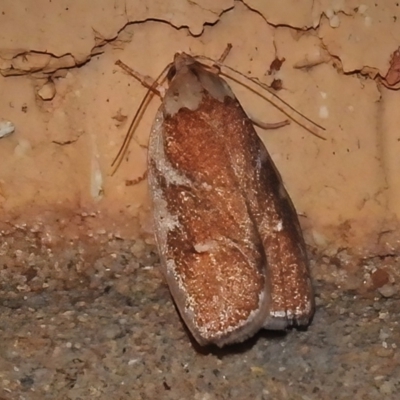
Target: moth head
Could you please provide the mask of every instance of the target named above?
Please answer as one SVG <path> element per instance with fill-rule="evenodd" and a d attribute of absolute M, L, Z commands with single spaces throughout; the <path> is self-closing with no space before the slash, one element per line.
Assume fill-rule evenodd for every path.
<path fill-rule="evenodd" d="M 178 71 L 183 71 L 181 70 L 188 69 L 193 70 L 193 66 L 197 65 L 203 67 L 203 65 L 195 60 L 193 57 L 183 52 L 181 53 L 175 53 L 174 58 L 174 60 L 167 73 L 167 79 L 169 83 L 174 79 Z"/>
<path fill-rule="evenodd" d="M 179 53 L 175 53 L 174 58 L 174 63 L 173 63 L 176 69 L 179 70 L 185 66 L 189 66 L 198 63 L 195 58 L 183 52 Z"/>

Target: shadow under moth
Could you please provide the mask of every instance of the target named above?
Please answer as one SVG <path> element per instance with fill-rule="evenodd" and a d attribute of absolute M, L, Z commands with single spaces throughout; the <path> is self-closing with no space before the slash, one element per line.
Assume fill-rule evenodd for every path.
<path fill-rule="evenodd" d="M 151 131 L 148 150 L 148 185 L 153 208 L 155 234 L 162 270 L 180 315 L 199 345 L 213 344 L 220 346 L 243 341 L 261 329 L 282 330 L 291 327 L 308 326 L 314 314 L 314 298 L 305 246 L 296 211 L 271 158 L 248 117 L 226 81 L 215 70 L 184 53 L 178 53 L 168 71 L 169 86 L 165 91 L 157 90 L 163 99 L 156 115 Z"/>

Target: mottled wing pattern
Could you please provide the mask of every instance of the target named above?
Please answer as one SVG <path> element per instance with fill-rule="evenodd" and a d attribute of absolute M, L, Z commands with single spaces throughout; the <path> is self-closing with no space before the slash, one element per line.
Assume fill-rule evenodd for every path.
<path fill-rule="evenodd" d="M 226 82 L 186 55 L 180 55 L 175 62 L 176 72 L 154 122 L 149 143 L 149 184 L 153 205 L 156 235 L 163 270 L 175 301 L 182 317 L 199 344 L 215 343 L 220 346 L 246 339 L 261 328 L 282 329 L 293 324 L 300 325 L 309 323 L 313 310 L 313 297 L 304 245 L 296 213 L 273 163 L 257 134 Z"/>

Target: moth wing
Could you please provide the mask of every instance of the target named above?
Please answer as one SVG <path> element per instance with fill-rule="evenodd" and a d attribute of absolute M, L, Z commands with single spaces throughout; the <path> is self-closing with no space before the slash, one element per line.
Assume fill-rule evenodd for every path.
<path fill-rule="evenodd" d="M 213 343 L 220 345 L 242 341 L 261 328 L 282 329 L 292 325 L 305 325 L 309 323 L 314 311 L 313 295 L 304 243 L 296 212 L 272 160 L 239 103 L 224 80 L 189 59 L 191 65 L 183 63 L 168 91 L 155 120 L 149 143 L 149 175 L 150 193 L 153 200 L 156 234 L 162 267 L 180 314 L 199 344 Z"/>
<path fill-rule="evenodd" d="M 196 115 L 199 110 L 180 110 L 177 118 L 164 119 L 162 106 L 156 116 L 149 143 L 149 186 L 152 199 L 156 234 L 162 269 L 179 312 L 195 338 L 201 344 L 214 343 L 220 346 L 230 343 L 243 341 L 261 328 L 268 313 L 269 300 L 264 273 L 265 261 L 259 234 L 255 222 L 249 216 L 245 197 L 236 190 L 238 184 L 233 168 L 229 162 L 230 153 L 223 136 L 217 134 L 207 120 Z"/>
<path fill-rule="evenodd" d="M 309 265 L 305 244 L 295 208 L 285 188 L 280 175 L 266 149 L 261 142 L 259 156 L 262 161 L 257 172 L 260 190 L 269 193 L 267 202 L 259 201 L 262 216 L 259 221 L 259 227 L 268 265 L 272 300 L 270 314 L 263 327 L 271 329 L 283 329 L 290 326 L 305 326 L 310 323 L 314 312 L 314 295 L 310 276 Z"/>

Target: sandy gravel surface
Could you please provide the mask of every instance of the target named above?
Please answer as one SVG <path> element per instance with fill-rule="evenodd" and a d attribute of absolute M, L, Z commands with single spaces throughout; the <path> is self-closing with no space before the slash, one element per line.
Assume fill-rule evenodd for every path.
<path fill-rule="evenodd" d="M 244 344 L 223 349 L 209 348 L 201 349 L 191 341 L 179 318 L 158 268 L 158 259 L 153 247 L 141 241 L 124 240 L 102 231 L 82 237 L 54 241 L 37 229 L 12 228 L 1 233 L 0 263 L 0 399 L 183 399 L 207 400 L 239 399 L 396 399 L 400 389 L 400 314 L 398 280 L 398 259 L 393 256 L 367 260 L 356 268 L 345 256 L 330 257 L 312 254 L 312 269 L 317 295 L 317 311 L 313 322 L 307 331 L 293 331 L 283 334 L 263 332 Z"/>

